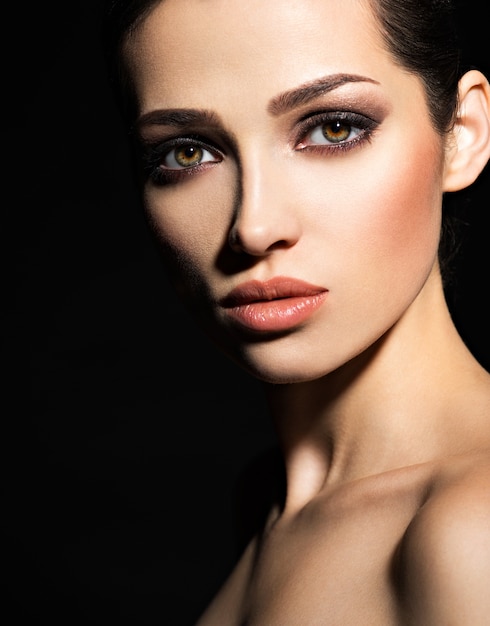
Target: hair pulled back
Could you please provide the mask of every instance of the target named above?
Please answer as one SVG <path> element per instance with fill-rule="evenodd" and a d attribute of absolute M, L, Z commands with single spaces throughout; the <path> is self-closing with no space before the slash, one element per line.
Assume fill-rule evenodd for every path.
<path fill-rule="evenodd" d="M 455 0 L 358 0 L 369 7 L 376 19 L 379 32 L 392 58 L 402 69 L 419 77 L 424 86 L 430 118 L 436 131 L 442 136 L 450 130 L 455 120 L 458 108 L 458 82 L 463 72 L 456 18 Z M 102 38 L 109 79 L 124 122 L 130 129 L 135 117 L 135 94 L 124 62 L 123 45 L 156 5 L 166 0 L 106 0 L 102 19 Z M 441 270 L 446 284 L 450 282 L 450 263 L 459 246 L 460 238 L 456 235 L 458 219 L 452 213 L 454 206 L 444 212 L 439 255 Z"/>
<path fill-rule="evenodd" d="M 409 72 L 419 76 L 425 87 L 430 113 L 435 129 L 442 134 L 449 130 L 454 119 L 457 108 L 458 81 L 461 75 L 459 43 L 455 21 L 455 9 L 452 0 L 367 0 L 378 22 L 379 30 L 388 50 L 399 65 Z M 122 48 L 125 41 L 156 5 L 165 0 L 106 0 L 103 16 L 103 43 L 109 76 L 125 121 L 130 124 L 135 113 L 131 85 L 124 67 Z"/>

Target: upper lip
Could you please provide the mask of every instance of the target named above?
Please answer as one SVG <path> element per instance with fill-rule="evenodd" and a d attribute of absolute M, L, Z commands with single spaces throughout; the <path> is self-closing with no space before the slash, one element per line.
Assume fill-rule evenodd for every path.
<path fill-rule="evenodd" d="M 295 278 L 282 277 L 276 277 L 264 282 L 257 280 L 251 280 L 243 283 L 232 289 L 226 297 L 221 302 L 222 306 L 229 307 L 244 305 L 255 302 L 267 301 L 286 298 L 297 297 L 307 297 L 316 295 L 327 291 L 326 288 L 311 284 Z"/>

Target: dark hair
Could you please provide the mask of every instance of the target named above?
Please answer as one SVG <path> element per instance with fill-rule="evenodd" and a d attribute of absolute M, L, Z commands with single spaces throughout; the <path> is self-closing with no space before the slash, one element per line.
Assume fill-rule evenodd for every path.
<path fill-rule="evenodd" d="M 435 129 L 441 136 L 450 131 L 454 123 L 458 108 L 458 83 L 464 71 L 462 64 L 462 53 L 456 22 L 456 7 L 452 0 L 369 0 L 377 20 L 381 35 L 392 56 L 401 67 L 420 77 L 424 85 L 429 114 Z M 453 287 L 456 276 L 453 262 L 463 246 L 463 227 L 465 223 L 466 198 L 462 194 L 454 195 L 444 197 L 443 214 L 438 255 L 443 282 L 446 288 Z"/>
<path fill-rule="evenodd" d="M 452 0 L 368 0 L 377 18 L 381 34 L 388 49 L 401 67 L 419 76 L 424 83 L 431 117 L 436 130 L 442 134 L 450 129 L 457 107 L 458 81 L 461 75 L 459 43 L 455 21 L 455 9 Z M 131 89 L 121 56 L 123 42 L 158 3 L 165 0 L 107 0 L 103 17 L 103 42 L 109 77 L 126 120 L 129 123 L 134 112 L 129 100 Z"/>
<path fill-rule="evenodd" d="M 463 72 L 456 18 L 456 9 L 453 0 L 367 0 L 377 20 L 379 31 L 388 50 L 397 64 L 403 69 L 418 76 L 424 85 L 429 112 L 434 128 L 442 136 L 451 130 L 458 108 L 458 82 Z M 108 0 L 104 11 L 103 22 L 103 42 L 109 78 L 112 85 L 116 100 L 126 124 L 130 127 L 135 114 L 134 92 L 123 62 L 122 46 L 137 26 L 161 0 Z M 445 206 L 439 251 L 439 258 L 444 281 L 448 284 L 451 278 L 450 271 L 451 263 L 460 245 L 458 206 L 445 200 Z"/>
<path fill-rule="evenodd" d="M 386 46 L 397 63 L 410 72 L 419 76 L 424 83 L 430 114 L 435 128 L 441 135 L 451 129 L 458 106 L 458 82 L 461 77 L 461 54 L 455 21 L 455 7 L 451 0 L 369 0 L 378 21 L 379 27 Z"/>

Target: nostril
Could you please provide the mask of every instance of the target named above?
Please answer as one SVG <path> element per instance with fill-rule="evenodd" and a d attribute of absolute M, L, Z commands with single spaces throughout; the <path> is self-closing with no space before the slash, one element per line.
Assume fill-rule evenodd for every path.
<path fill-rule="evenodd" d="M 302 233 L 300 214 L 290 194 L 282 187 L 281 193 L 277 194 L 277 187 L 273 181 L 262 181 L 262 185 L 255 179 L 249 184 L 248 193 L 241 193 L 239 204 L 235 207 L 229 227 L 227 242 L 230 249 L 237 254 L 258 257 L 271 254 L 275 250 L 286 249 L 295 245 L 300 238 Z"/>
<path fill-rule="evenodd" d="M 240 253 L 244 252 L 242 243 L 241 243 L 239 234 L 236 228 L 232 228 L 229 233 L 228 239 L 228 243 L 230 247 L 234 252 Z"/>
<path fill-rule="evenodd" d="M 252 241 L 242 237 L 238 229 L 232 229 L 229 234 L 228 239 L 228 244 L 232 251 L 239 254 L 246 254 L 252 256 L 260 256 L 267 255 L 276 250 L 285 249 L 294 245 L 294 242 L 283 239 L 273 241 L 269 245 L 264 241 Z"/>
<path fill-rule="evenodd" d="M 259 228 L 246 230 L 235 226 L 230 232 L 228 237 L 229 245 L 233 252 L 240 254 L 246 254 L 250 256 L 259 256 L 266 255 L 275 247 L 277 242 L 269 238 L 264 230 Z"/>
<path fill-rule="evenodd" d="M 283 239 L 278 241 L 271 244 L 267 250 L 268 251 L 272 251 L 278 249 L 282 249 L 290 247 L 294 244 Z"/>

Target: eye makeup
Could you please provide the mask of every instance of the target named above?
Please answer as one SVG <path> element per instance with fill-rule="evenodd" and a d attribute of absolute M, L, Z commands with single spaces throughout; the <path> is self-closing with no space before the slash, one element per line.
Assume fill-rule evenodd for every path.
<path fill-rule="evenodd" d="M 369 143 L 390 110 L 390 106 L 383 97 L 373 91 L 373 85 L 369 82 L 345 81 L 332 90 L 320 91 L 320 83 L 312 88 L 295 90 L 274 100 L 276 109 L 267 111 L 266 116 L 271 117 L 270 124 L 277 127 L 280 141 L 284 141 L 293 151 L 331 156 L 343 154 Z M 220 163 L 230 154 L 240 155 L 239 142 L 221 121 L 217 112 L 203 109 L 167 109 L 152 111 L 142 116 L 135 127 L 139 141 L 140 160 L 145 178 L 154 185 L 163 186 L 183 182 L 193 176 L 203 174 Z"/>
<path fill-rule="evenodd" d="M 140 145 L 140 161 L 145 177 L 151 180 L 156 185 L 162 186 L 179 182 L 189 176 L 195 175 L 221 162 L 224 157 L 224 153 L 206 139 L 196 135 L 174 137 L 160 142 L 145 142 Z"/>
<path fill-rule="evenodd" d="M 295 137 L 294 147 L 295 151 L 319 151 L 326 154 L 334 154 L 340 150 L 344 151 L 352 149 L 370 140 L 379 123 L 365 115 L 348 111 L 325 111 L 323 112 L 315 112 L 304 119 L 301 123 Z"/>

